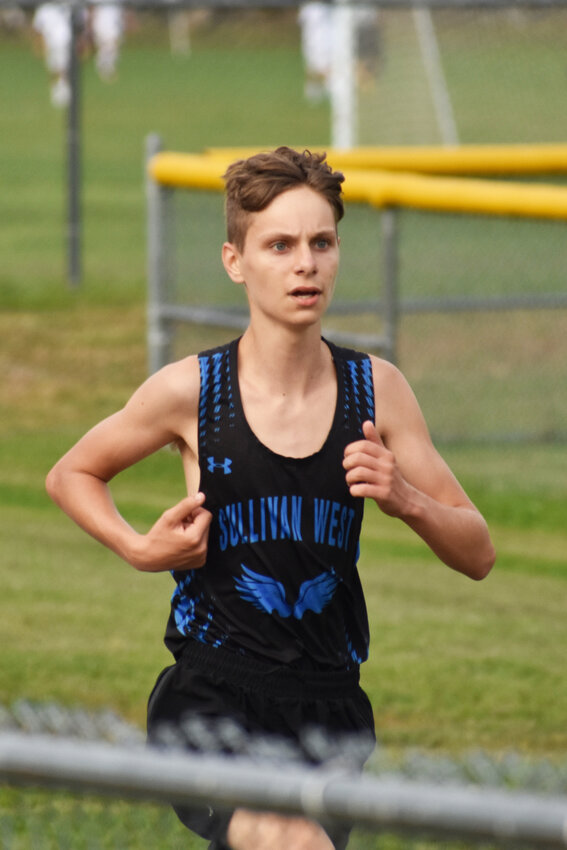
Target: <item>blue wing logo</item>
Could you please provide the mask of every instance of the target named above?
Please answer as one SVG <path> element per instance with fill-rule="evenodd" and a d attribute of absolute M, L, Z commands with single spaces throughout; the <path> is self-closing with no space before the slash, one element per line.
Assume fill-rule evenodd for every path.
<path fill-rule="evenodd" d="M 330 572 L 324 572 L 315 578 L 304 582 L 300 587 L 298 598 L 293 608 L 294 617 L 301 619 L 303 615 L 307 610 L 319 614 L 331 600 L 333 596 L 338 583 L 338 579 L 334 571 Z"/>
<path fill-rule="evenodd" d="M 242 577 L 235 580 L 235 586 L 242 599 L 252 604 L 259 610 L 271 614 L 275 611 L 283 618 L 294 617 L 300 621 L 307 610 L 319 614 L 331 600 L 338 584 L 338 578 L 334 570 L 322 573 L 313 579 L 303 582 L 300 587 L 298 597 L 294 605 L 289 604 L 286 599 L 285 589 L 282 583 L 268 576 L 256 573 L 242 564 Z"/>

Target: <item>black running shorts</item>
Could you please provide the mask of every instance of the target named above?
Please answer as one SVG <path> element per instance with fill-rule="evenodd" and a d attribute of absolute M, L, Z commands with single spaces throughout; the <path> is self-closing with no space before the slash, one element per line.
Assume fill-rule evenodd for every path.
<path fill-rule="evenodd" d="M 259 756 L 271 748 L 265 744 L 271 742 L 273 752 L 289 755 L 290 759 L 313 765 L 328 764 L 350 771 L 360 771 L 375 744 L 373 715 L 369 700 L 359 684 L 358 670 L 339 672 L 326 672 L 301 670 L 269 664 L 190 641 L 177 664 L 164 669 L 157 680 L 148 702 L 148 740 L 157 745 L 175 732 L 186 748 L 202 751 L 202 729 L 207 728 L 207 738 L 217 753 Z M 222 844 L 232 813 L 212 807 L 174 807 L 177 815 L 188 828 L 205 838 Z M 337 850 L 347 847 L 349 829 L 342 826 L 324 824 Z M 227 720 L 234 735 L 226 735 Z M 193 720 L 195 735 L 190 734 Z M 220 730 L 215 739 L 215 728 Z"/>

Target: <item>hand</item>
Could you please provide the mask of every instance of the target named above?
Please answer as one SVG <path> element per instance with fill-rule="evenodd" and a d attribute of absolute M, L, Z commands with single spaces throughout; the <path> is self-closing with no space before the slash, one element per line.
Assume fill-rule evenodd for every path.
<path fill-rule="evenodd" d="M 384 513 L 394 517 L 403 517 L 407 512 L 412 489 L 400 473 L 394 454 L 386 448 L 372 421 L 365 421 L 362 426 L 365 439 L 349 444 L 345 449 L 343 465 L 346 471 L 346 481 L 353 497 L 373 498 Z"/>
<path fill-rule="evenodd" d="M 141 537 L 139 550 L 131 560 L 132 565 L 143 571 L 154 572 L 174 569 L 183 570 L 198 568 L 205 564 L 207 553 L 209 528 L 213 515 L 202 507 L 205 500 L 203 492 L 195 495 L 186 497 L 170 509 L 166 510 L 148 532 Z"/>

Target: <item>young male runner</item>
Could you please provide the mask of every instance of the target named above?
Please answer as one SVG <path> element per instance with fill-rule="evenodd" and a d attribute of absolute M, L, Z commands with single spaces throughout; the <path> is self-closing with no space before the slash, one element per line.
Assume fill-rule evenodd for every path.
<path fill-rule="evenodd" d="M 381 359 L 334 346 L 321 338 L 321 319 L 331 299 L 339 262 L 338 222 L 342 216 L 341 173 L 333 172 L 322 156 L 283 148 L 233 164 L 226 173 L 228 239 L 221 254 L 229 278 L 246 289 L 251 321 L 240 340 L 173 363 L 148 379 L 121 410 L 91 429 L 55 466 L 47 478 L 48 493 L 78 524 L 140 571 L 171 570 L 176 583 L 165 640 L 176 661 L 160 675 L 149 702 L 149 737 L 155 737 L 161 722 L 180 724 L 188 717 L 229 718 L 252 737 L 262 732 L 304 747 L 307 731 L 320 729 L 337 741 L 354 735 L 373 740 L 372 708 L 358 683 L 359 666 L 368 653 L 368 622 L 356 564 L 364 498 L 372 498 L 384 513 L 407 523 L 448 566 L 474 579 L 483 579 L 493 566 L 494 554 L 486 524 L 435 449 L 415 397 L 398 369 Z M 181 821 L 213 842 L 210 847 L 243 850 L 329 850 L 346 846 L 347 835 L 305 819 L 239 810 L 228 813 L 179 808 Z M 117 473 L 170 442 L 179 445 L 189 496 L 163 514 L 146 534 L 136 533 L 116 510 L 107 484 Z"/>

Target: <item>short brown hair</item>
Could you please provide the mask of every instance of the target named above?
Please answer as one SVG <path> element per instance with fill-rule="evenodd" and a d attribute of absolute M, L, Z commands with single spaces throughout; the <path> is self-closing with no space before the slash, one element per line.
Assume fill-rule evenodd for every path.
<path fill-rule="evenodd" d="M 306 149 L 301 153 L 284 145 L 271 152 L 260 153 L 231 164 L 223 176 L 226 186 L 226 221 L 228 241 L 236 245 L 239 250 L 243 251 L 250 214 L 265 209 L 279 194 L 303 184 L 321 194 L 332 207 L 336 223 L 344 216 L 341 185 L 344 180 L 343 173 L 332 170 L 327 162 L 325 153 L 312 153 Z"/>

